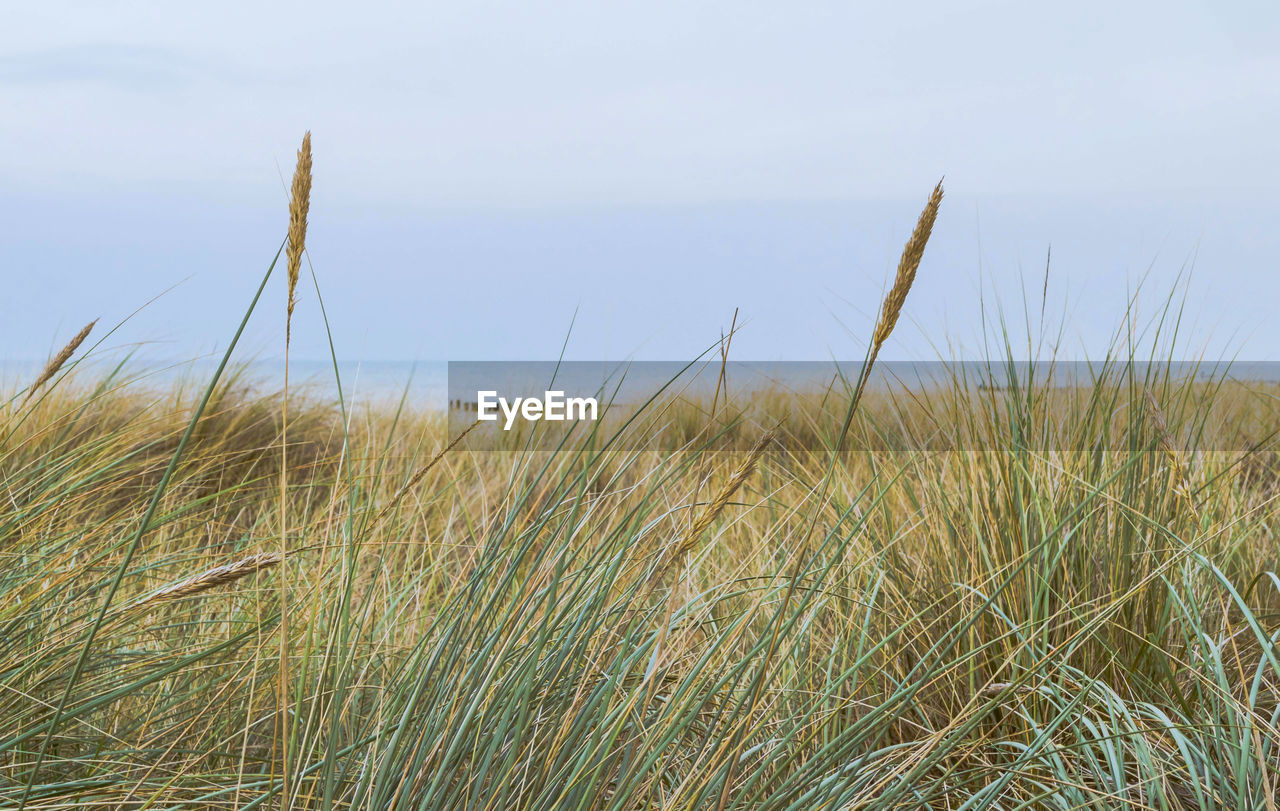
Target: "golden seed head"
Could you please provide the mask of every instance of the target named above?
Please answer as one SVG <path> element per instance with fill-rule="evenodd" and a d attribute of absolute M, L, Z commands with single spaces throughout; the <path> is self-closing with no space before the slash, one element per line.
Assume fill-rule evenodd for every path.
<path fill-rule="evenodd" d="M 687 533 L 679 547 L 678 555 L 689 549 L 705 531 L 709 529 L 726 507 L 730 500 L 753 473 L 762 454 L 773 442 L 777 435 L 776 429 L 769 431 L 758 440 L 748 453 L 747 457 L 735 471 L 703 513 L 697 518 Z"/>
<path fill-rule="evenodd" d="M 25 399 L 29 399 L 32 395 L 55 375 L 89 335 L 96 323 L 97 318 L 83 327 L 46 365 L 39 376 L 29 389 Z"/>
<path fill-rule="evenodd" d="M 942 181 L 939 181 L 920 216 L 912 236 L 906 244 L 898 266 L 893 286 L 883 302 L 881 313 L 873 337 L 873 346 L 880 347 L 893 331 L 920 264 L 936 218 L 943 195 Z"/>
<path fill-rule="evenodd" d="M 160 590 L 134 604 L 131 608 L 136 609 L 147 607 L 162 602 L 188 597 L 235 581 L 281 562 L 284 558 L 279 552 L 269 552 L 250 556 L 234 562 L 213 568 Z"/>
<path fill-rule="evenodd" d="M 295 290 L 299 276 L 301 259 L 305 246 L 310 195 L 312 183 L 312 166 L 311 135 L 307 130 L 297 154 L 297 163 L 292 184 L 289 212 L 290 218 L 288 233 L 287 262 L 288 288 L 288 317 L 291 318 L 295 303 Z"/>

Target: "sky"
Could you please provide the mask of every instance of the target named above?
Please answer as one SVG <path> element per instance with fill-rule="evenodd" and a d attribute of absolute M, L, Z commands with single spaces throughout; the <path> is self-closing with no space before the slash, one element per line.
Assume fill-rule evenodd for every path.
<path fill-rule="evenodd" d="M 1065 355 L 1096 354 L 1114 335 L 1136 289 L 1141 317 L 1153 317 L 1175 284 L 1187 303 L 1184 349 L 1280 361 L 1280 325 L 1274 317 L 1280 271 L 1280 5 L 1262 0 L 1130 2 L 683 2 L 253 3 L 72 3 L 55 1 L 9 8 L 0 41 L 0 267 L 6 293 L 0 325 L 0 358 L 41 360 L 93 317 L 118 328 L 106 342 L 159 358 L 183 358 L 225 347 L 287 227 L 287 181 L 302 132 L 312 130 L 316 168 L 308 248 L 338 353 L 345 360 L 548 359 L 553 357 L 679 359 L 702 353 L 740 311 L 734 353 L 754 360 L 859 358 L 906 236 L 933 185 L 944 175 L 947 197 L 901 324 L 882 358 L 972 357 L 997 318 L 1038 331 L 1049 247 L 1047 319 L 1062 329 Z M 242 357 L 278 357 L 283 349 L 283 279 L 273 279 L 243 341 Z M 293 356 L 323 358 L 329 346 L 315 290 L 306 278 L 295 317 Z"/>

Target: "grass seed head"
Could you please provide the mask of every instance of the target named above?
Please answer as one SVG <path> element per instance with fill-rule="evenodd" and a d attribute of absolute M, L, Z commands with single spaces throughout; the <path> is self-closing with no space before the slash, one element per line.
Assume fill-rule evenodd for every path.
<path fill-rule="evenodd" d="M 52 357 L 28 391 L 26 399 L 30 398 L 33 394 L 52 378 L 71 357 L 88 336 L 96 324 L 96 319 L 84 326 L 56 355 Z"/>
<path fill-rule="evenodd" d="M 873 337 L 873 345 L 878 348 L 885 342 L 893 330 L 914 280 L 934 225 L 943 195 L 942 181 L 939 181 L 920 216 L 910 239 L 906 244 L 896 272 L 894 284 L 884 301 Z"/>
<path fill-rule="evenodd" d="M 736 493 L 753 473 L 762 455 L 776 437 L 776 431 L 771 430 L 759 439 L 748 453 L 747 457 L 723 486 L 715 498 L 693 524 L 685 536 L 684 541 L 680 544 L 677 556 L 690 549 L 700 536 L 711 527 Z"/>
<path fill-rule="evenodd" d="M 288 295 L 287 315 L 290 321 L 295 304 L 295 292 L 300 270 L 301 258 L 305 247 L 310 195 L 312 183 L 312 166 L 311 135 L 307 130 L 297 154 L 297 162 L 292 184 L 289 212 L 290 216 L 287 255 Z"/>
<path fill-rule="evenodd" d="M 213 568 L 160 590 L 145 598 L 134 605 L 133 609 L 141 609 L 163 602 L 176 600 L 195 595 L 214 588 L 234 582 L 242 578 L 278 564 L 283 560 L 283 556 L 276 552 L 268 552 L 254 555 Z"/>

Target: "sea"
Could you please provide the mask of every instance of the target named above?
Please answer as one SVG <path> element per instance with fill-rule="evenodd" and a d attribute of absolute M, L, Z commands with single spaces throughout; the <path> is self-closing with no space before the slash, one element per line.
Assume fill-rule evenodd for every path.
<path fill-rule="evenodd" d="M 347 403 L 392 404 L 402 401 L 418 410 L 444 410 L 447 406 L 448 363 L 443 362 L 363 361 L 334 363 L 329 360 L 294 359 L 289 361 L 289 385 L 315 398 L 337 402 L 340 395 Z M 105 380 L 135 389 L 161 391 L 178 386 L 195 388 L 206 385 L 218 370 L 218 359 L 203 358 L 183 361 L 149 360 L 145 362 L 121 362 L 89 359 L 62 371 L 78 385 L 95 385 Z M 224 380 L 233 378 L 239 384 L 264 393 L 279 389 L 283 385 L 285 366 L 282 360 L 267 359 L 230 363 L 221 373 Z M 44 361 L 0 361 L 0 392 L 16 393 L 38 377 L 45 365 Z"/>
<path fill-rule="evenodd" d="M 692 361 L 341 361 L 298 359 L 289 362 L 289 385 L 316 399 L 368 405 L 404 405 L 415 410 L 445 410 L 475 401 L 477 392 L 490 389 L 504 396 L 532 396 L 555 389 L 572 396 L 597 396 L 613 402 L 638 405 L 661 391 L 703 397 L 725 389 L 739 396 L 766 391 L 776 394 L 850 390 L 856 385 L 863 361 L 729 361 L 722 365 L 718 357 Z M 1131 375 L 1135 381 L 1194 378 L 1207 383 L 1226 379 L 1280 385 L 1280 362 L 1255 362 L 1235 360 L 1146 362 L 1016 361 L 879 361 L 866 384 L 869 390 L 897 388 L 915 390 L 962 384 L 969 387 L 998 389 L 1034 383 L 1056 387 L 1088 385 L 1101 376 Z M 163 391 L 175 387 L 202 389 L 218 370 L 217 358 L 176 361 L 125 362 L 89 358 L 61 371 L 78 385 L 96 385 L 105 380 L 137 390 Z M 284 385 L 284 361 L 268 359 L 233 363 L 221 372 L 224 379 L 267 394 Z M 19 392 L 39 375 L 45 361 L 0 361 L 0 392 Z"/>

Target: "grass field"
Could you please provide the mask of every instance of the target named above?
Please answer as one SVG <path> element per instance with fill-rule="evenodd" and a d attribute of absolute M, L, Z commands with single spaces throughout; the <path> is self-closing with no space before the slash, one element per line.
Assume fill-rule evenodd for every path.
<path fill-rule="evenodd" d="M 604 436 L 557 452 L 448 450 L 443 415 L 323 402 L 296 388 L 273 392 L 246 387 L 231 366 L 213 380 L 157 391 L 120 374 L 89 376 L 73 368 L 74 345 L 47 380 L 13 393 L 0 409 L 0 807 L 566 809 L 1074 808 L 1271 809 L 1280 797 L 1280 582 L 1277 578 L 1276 463 L 1271 453 L 1185 445 L 1178 403 L 1212 409 L 1224 390 L 1119 376 L 1098 386 L 1073 426 L 1077 437 L 1125 435 L 1104 447 L 1028 442 L 1058 428 L 1049 387 L 1030 382 L 986 395 L 1002 420 L 967 422 L 980 441 L 961 450 L 823 451 L 776 434 L 739 452 L 707 450 L 704 436 L 670 451 L 615 449 Z M 909 244 L 871 341 L 870 363 L 892 331 L 929 236 Z M 296 216 L 287 263 L 291 302 L 302 242 Z M 890 407 L 850 397 L 850 436 L 865 415 Z M 1143 403 L 1116 427 L 1114 403 Z"/>

